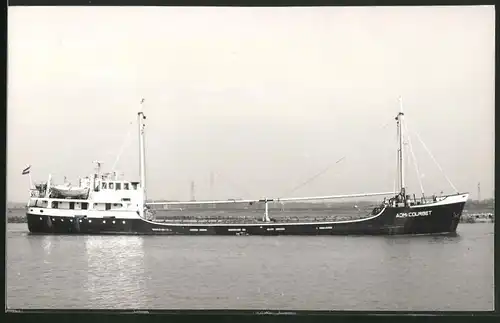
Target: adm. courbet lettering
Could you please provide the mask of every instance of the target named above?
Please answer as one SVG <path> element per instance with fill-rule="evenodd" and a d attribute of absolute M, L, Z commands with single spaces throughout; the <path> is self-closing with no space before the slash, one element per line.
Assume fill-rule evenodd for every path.
<path fill-rule="evenodd" d="M 417 217 L 421 217 L 430 216 L 432 212 L 430 209 L 429 211 L 411 212 L 404 212 L 398 213 L 396 214 L 396 218 L 400 218 Z"/>

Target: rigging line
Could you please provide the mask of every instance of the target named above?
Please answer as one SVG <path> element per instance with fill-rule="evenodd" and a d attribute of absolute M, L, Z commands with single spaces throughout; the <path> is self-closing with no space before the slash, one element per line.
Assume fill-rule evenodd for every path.
<path fill-rule="evenodd" d="M 452 188 L 458 193 L 460 192 L 456 189 L 456 188 L 451 181 L 444 172 L 442 168 L 425 144 L 419 135 L 416 131 L 413 131 L 413 132 L 417 137 L 421 143 L 424 148 L 430 156 L 441 172 Z"/>
<path fill-rule="evenodd" d="M 328 171 L 331 167 L 335 165 L 347 157 L 345 156 L 344 156 L 338 160 L 334 163 L 330 164 L 324 169 L 320 172 L 310 178 L 301 184 L 284 194 L 284 196 L 288 195 L 292 193 L 298 189 L 310 183 L 317 178 Z M 392 121 L 390 121 L 388 122 L 378 129 L 379 130 L 385 129 Z"/>
<path fill-rule="evenodd" d="M 225 176 L 223 176 L 219 173 L 217 172 L 213 172 L 215 178 L 216 175 L 219 178 L 221 178 L 234 188 L 241 191 L 243 193 L 248 196 L 253 196 L 249 194 L 248 190 L 240 186 L 235 184 Z"/>
<path fill-rule="evenodd" d="M 414 164 L 417 176 L 418 181 L 421 189 L 422 196 L 424 196 L 424 190 L 422 182 L 418 165 L 418 162 L 415 154 L 414 153 L 408 129 L 407 122 L 404 122 L 405 132 L 406 130 L 407 135 L 408 145 L 412 158 L 412 160 Z"/>
<path fill-rule="evenodd" d="M 404 160 L 405 164 L 405 169 L 410 169 L 410 162 L 414 167 L 416 164 L 416 160 L 415 156 L 412 151 L 409 141 L 404 141 L 403 149 L 405 150 L 405 155 L 409 157 Z M 408 186 L 409 182 L 405 180 L 405 184 L 408 192 Z M 418 170 L 417 172 L 417 177 L 418 175 Z M 409 173 L 410 172 L 406 173 L 409 174 Z M 407 130 L 406 128 L 405 131 Z"/>
<path fill-rule="evenodd" d="M 316 174 L 312 177 L 307 180 L 294 188 L 286 193 L 284 196 L 288 195 L 292 193 L 298 189 L 308 184 L 326 172 L 333 166 L 345 159 L 345 156 L 336 161 L 336 162 L 329 165 L 324 169 L 320 172 Z"/>
<path fill-rule="evenodd" d="M 111 169 L 114 170 L 115 170 L 115 168 L 125 147 L 129 137 L 130 137 L 133 122 L 130 122 L 129 125 L 129 129 L 126 136 L 118 153 L 114 163 Z"/>

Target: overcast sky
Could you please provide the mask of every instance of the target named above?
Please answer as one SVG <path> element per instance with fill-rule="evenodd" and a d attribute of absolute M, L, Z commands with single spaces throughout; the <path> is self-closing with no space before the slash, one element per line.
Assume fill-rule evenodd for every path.
<path fill-rule="evenodd" d="M 493 197 L 494 152 L 494 7 L 477 7 L 223 8 L 128 7 L 9 7 L 8 20 L 8 124 L 7 197 L 8 201 L 23 202 L 28 198 L 28 176 L 21 176 L 22 168 L 31 163 L 33 181 L 45 181 L 50 172 L 58 183 L 66 176 L 73 181 L 92 172 L 94 159 L 104 161 L 104 170 L 111 169 L 124 142 L 125 147 L 116 167 L 130 179 L 138 180 L 138 157 L 136 115 L 141 98 L 145 97 L 148 197 L 155 199 L 190 199 L 190 181 L 196 181 L 196 199 L 277 196 L 301 196 L 385 191 L 393 189 L 396 173 L 396 125 L 394 119 L 399 109 L 398 96 L 402 96 L 412 144 L 426 193 L 453 192 L 444 176 L 412 132 L 417 132 L 455 186 L 477 198 L 477 183 L 481 182 L 481 198 Z M 413 194 L 421 192 L 411 159 L 408 166 L 408 187 Z M 311 183 L 290 193 L 297 186 L 343 157 L 345 158 Z M 214 172 L 214 185 L 210 190 L 210 172 Z"/>

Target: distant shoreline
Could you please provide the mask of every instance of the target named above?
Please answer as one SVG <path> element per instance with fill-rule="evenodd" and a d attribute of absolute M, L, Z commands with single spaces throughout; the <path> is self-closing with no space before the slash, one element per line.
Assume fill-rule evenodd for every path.
<path fill-rule="evenodd" d="M 27 223 L 25 215 L 24 217 L 19 217 L 15 216 L 17 217 L 8 217 L 7 219 L 7 223 Z"/>

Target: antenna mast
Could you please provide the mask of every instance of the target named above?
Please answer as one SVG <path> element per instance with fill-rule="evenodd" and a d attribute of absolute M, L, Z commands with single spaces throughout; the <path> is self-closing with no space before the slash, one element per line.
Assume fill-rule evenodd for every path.
<path fill-rule="evenodd" d="M 403 133 L 404 127 L 402 126 L 404 113 L 403 112 L 402 98 L 399 96 L 400 110 L 396 118 L 398 130 L 399 139 L 398 156 L 399 176 L 400 194 L 405 201 L 405 192 L 404 169 L 404 135 Z"/>
<path fill-rule="evenodd" d="M 93 175 L 93 184 L 92 190 L 96 191 L 98 186 L 101 178 L 101 166 L 103 162 L 97 160 L 93 162 L 96 164 L 95 168 L 95 172 Z"/>
<path fill-rule="evenodd" d="M 138 125 L 139 135 L 140 163 L 140 182 L 143 193 L 143 200 L 146 200 L 146 185 L 145 162 L 145 139 L 144 130 L 145 126 L 144 121 L 146 117 L 143 112 L 143 104 L 145 100 L 143 98 L 140 103 L 142 107 L 138 113 Z"/>
<path fill-rule="evenodd" d="M 97 161 L 97 160 L 93 162 L 96 164 L 95 169 L 95 173 L 99 176 L 100 174 L 101 166 L 103 162 L 99 161 Z"/>

